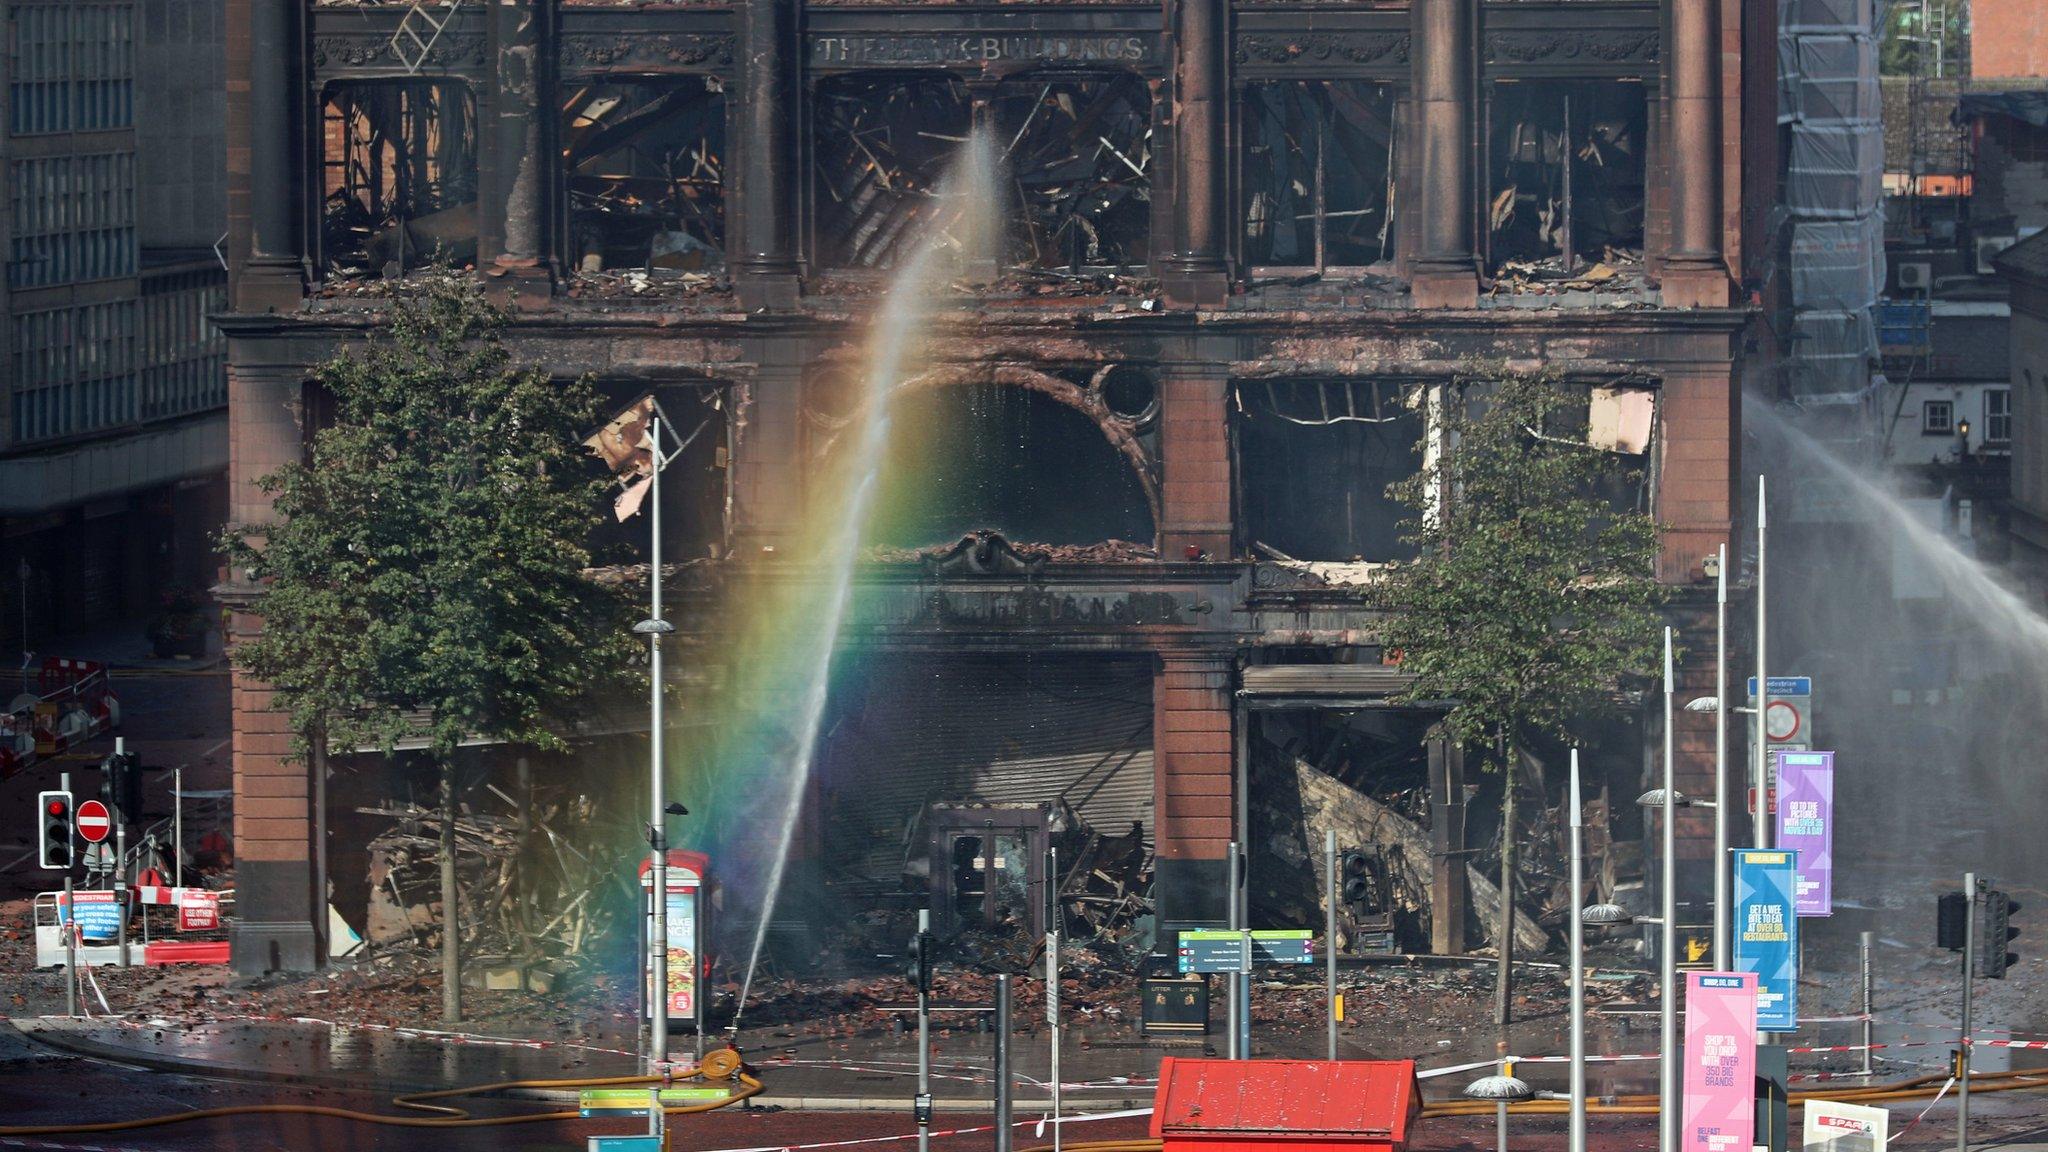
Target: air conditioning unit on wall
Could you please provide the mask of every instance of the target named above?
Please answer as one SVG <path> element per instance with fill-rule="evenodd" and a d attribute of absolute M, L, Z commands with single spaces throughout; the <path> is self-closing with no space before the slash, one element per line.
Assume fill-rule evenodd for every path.
<path fill-rule="evenodd" d="M 1998 254 L 2015 244 L 2018 237 L 2008 235 L 2004 236 L 1978 237 L 1975 243 L 1976 272 L 1988 275 L 1994 272 L 1992 261 Z"/>
<path fill-rule="evenodd" d="M 1896 282 L 1899 291 L 1925 293 L 1931 291 L 1933 283 L 1932 263 L 1920 261 L 1918 262 L 1903 262 L 1896 266 Z"/>

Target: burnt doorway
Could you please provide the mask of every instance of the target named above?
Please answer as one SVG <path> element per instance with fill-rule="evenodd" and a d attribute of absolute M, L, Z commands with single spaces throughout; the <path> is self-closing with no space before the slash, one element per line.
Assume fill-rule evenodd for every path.
<path fill-rule="evenodd" d="M 1014 899 L 1018 876 L 1030 883 L 1049 843 L 1091 829 L 1107 838 L 1136 832 L 1148 844 L 1154 808 L 1153 665 L 1148 656 L 993 653 L 940 655 L 888 653 L 863 656 L 859 675 L 839 678 L 820 739 L 815 778 L 825 887 L 837 915 L 858 916 L 875 909 L 916 907 L 931 893 L 936 916 L 997 914 Z M 1012 862 L 1018 850 L 1030 856 L 1021 870 Z"/>
<path fill-rule="evenodd" d="M 1391 705 L 1407 680 L 1397 669 L 1373 663 L 1316 663 L 1250 666 L 1244 671 L 1246 887 L 1250 922 L 1254 927 L 1323 929 L 1326 901 L 1336 899 L 1339 952 L 1349 955 L 1428 951 L 1431 937 L 1433 858 L 1431 744 L 1437 712 Z M 1339 873 L 1334 893 L 1326 889 L 1325 834 L 1337 835 Z"/>

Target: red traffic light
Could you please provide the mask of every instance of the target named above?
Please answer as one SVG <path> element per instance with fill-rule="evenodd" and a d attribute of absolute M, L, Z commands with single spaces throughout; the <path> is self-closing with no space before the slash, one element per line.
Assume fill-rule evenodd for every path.
<path fill-rule="evenodd" d="M 47 802 L 47 812 L 50 817 L 62 817 L 68 813 L 68 806 L 63 800 L 54 799 Z"/>

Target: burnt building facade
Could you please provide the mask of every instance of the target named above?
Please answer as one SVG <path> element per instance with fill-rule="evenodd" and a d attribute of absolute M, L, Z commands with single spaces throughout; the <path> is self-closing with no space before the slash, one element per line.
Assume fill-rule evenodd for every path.
<path fill-rule="evenodd" d="M 874 805 L 893 773 L 929 771 L 932 785 L 895 788 L 903 802 L 1068 800 L 1107 833 L 1134 818 L 1154 845 L 1162 928 L 1220 921 L 1228 843 L 1252 836 L 1252 763 L 1313 758 L 1337 776 L 1386 760 L 1416 774 L 1415 810 L 1436 862 L 1463 861 L 1466 787 L 1459 750 L 1432 739 L 1425 716 L 1386 706 L 1402 685 L 1378 644 L 1371 567 L 1402 556 L 1384 485 L 1414 468 L 1444 382 L 1477 361 L 1548 367 L 1646 406 L 1644 502 L 1666 526 L 1661 571 L 1688 622 L 1713 606 L 1701 564 L 1735 529 L 1745 289 L 1771 193 L 1775 6 L 1743 0 L 1416 0 L 1407 3 L 927 4 L 508 1 L 453 4 L 230 0 L 232 518 L 258 524 L 272 513 L 253 480 L 302 451 L 311 368 L 374 325 L 379 282 L 440 257 L 470 264 L 513 309 L 517 356 L 705 420 L 673 545 L 731 573 L 803 579 L 805 489 L 845 420 L 871 302 L 928 216 L 939 168 L 972 129 L 990 131 L 1004 157 L 1005 256 L 937 327 L 928 365 L 892 393 L 941 461 L 918 515 L 878 525 L 847 640 L 872 666 L 861 709 L 822 750 L 815 841 L 859 840 L 900 817 Z M 241 967 L 300 967 L 318 959 L 309 781 L 264 687 L 238 675 L 234 690 Z M 1680 733 L 1689 794 L 1711 776 L 1711 726 Z M 1008 684 L 1044 721 L 1006 730 L 980 706 Z M 920 694 L 949 709 L 960 739 L 934 751 Z M 1463 909 L 1462 869 L 1437 866 L 1433 905 Z M 1463 947 L 1463 911 L 1433 917 L 1435 947 Z M 1710 661 L 1686 674 L 1710 691 Z"/>

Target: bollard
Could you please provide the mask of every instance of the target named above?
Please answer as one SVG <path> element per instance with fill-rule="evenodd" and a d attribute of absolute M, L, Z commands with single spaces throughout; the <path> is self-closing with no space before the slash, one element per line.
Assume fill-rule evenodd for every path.
<path fill-rule="evenodd" d="M 1861 1040 L 1862 1052 L 1861 1073 L 1867 1077 L 1874 1072 L 1873 968 L 1872 959 L 1874 932 L 1864 930 L 1860 933 L 1861 981 Z"/>
<path fill-rule="evenodd" d="M 1013 1136 L 1012 1119 L 1012 1074 L 1010 1065 L 1011 1007 L 1011 975 L 1002 974 L 997 977 L 995 996 L 994 1102 L 995 1152 L 1011 1152 Z"/>

